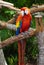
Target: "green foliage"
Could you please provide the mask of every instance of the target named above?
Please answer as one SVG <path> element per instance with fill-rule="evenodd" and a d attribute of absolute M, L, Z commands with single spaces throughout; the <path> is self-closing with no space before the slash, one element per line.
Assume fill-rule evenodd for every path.
<path fill-rule="evenodd" d="M 2 18 L 2 20 L 5 20 L 6 21 L 13 17 L 14 14 L 17 12 L 10 10 L 8 8 L 3 7 L 0 12 L 0 17 L 2 17 L 0 19 Z M 4 19 L 3 19 L 4 18 Z"/>
<path fill-rule="evenodd" d="M 9 65 L 17 65 L 17 55 L 15 58 L 12 56 L 11 56 L 7 58 L 8 62 Z"/>
<path fill-rule="evenodd" d="M 29 60 L 33 62 L 36 60 L 37 60 L 38 50 L 37 38 L 36 37 L 32 37 L 28 39 L 27 39 L 26 52 L 25 56 L 27 57 L 27 61 L 29 61 Z"/>
<path fill-rule="evenodd" d="M 44 0 L 39 1 L 41 0 L 35 0 L 35 3 L 40 4 L 44 4 Z"/>

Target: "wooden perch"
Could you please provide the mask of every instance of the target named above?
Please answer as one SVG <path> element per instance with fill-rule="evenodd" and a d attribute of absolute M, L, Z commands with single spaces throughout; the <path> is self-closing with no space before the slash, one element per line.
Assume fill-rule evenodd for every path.
<path fill-rule="evenodd" d="M 17 29 L 15 24 L 12 24 L 0 21 L 0 27 L 1 25 L 4 29 L 5 28 L 16 31 Z M 29 29 L 31 29 L 30 27 Z"/>
<path fill-rule="evenodd" d="M 44 11 L 44 5 L 38 5 L 38 6 L 31 8 L 30 9 L 31 14 L 36 13 L 34 12 L 39 12 Z"/>
<path fill-rule="evenodd" d="M 16 23 L 16 20 L 19 14 L 17 13 L 14 15 L 13 16 L 10 20 L 6 21 L 8 22 L 0 21 L 0 29 L 2 29 L 6 28 L 6 25 L 11 24 L 15 23 L 14 24 Z"/>
<path fill-rule="evenodd" d="M 6 22 L 11 24 L 15 23 L 16 20 L 14 16 L 13 18 L 12 18 Z"/>
<path fill-rule="evenodd" d="M 4 5 L 13 6 L 15 6 L 11 3 L 0 0 L 0 5 Z"/>
<path fill-rule="evenodd" d="M 36 29 L 39 33 L 41 30 L 41 33 L 44 29 L 43 21 L 42 20 L 42 16 L 38 14 L 38 15 L 35 16 L 36 24 Z"/>
<path fill-rule="evenodd" d="M 19 40 L 23 39 L 28 38 L 36 34 L 36 29 L 31 29 L 33 28 L 29 29 L 29 31 L 27 31 L 16 36 L 13 36 L 9 38 L 4 41 L 3 40 L 0 44 L 0 48 L 4 48 L 3 47 L 13 43 Z"/>
<path fill-rule="evenodd" d="M 0 21 L 0 26 L 4 28 L 5 28 L 16 31 L 16 25 L 15 24 L 11 24 L 4 22 Z"/>
<path fill-rule="evenodd" d="M 20 10 L 21 9 L 14 7 L 14 5 L 13 4 L 8 2 L 2 1 L 0 1 L 0 5 L 8 8 L 12 10 L 16 10 L 19 14 Z"/>
<path fill-rule="evenodd" d="M 15 14 L 17 15 L 13 15 L 13 16 L 10 20 L 6 22 L 0 21 L 0 29 L 4 29 L 6 27 L 7 23 L 9 24 L 13 24 L 14 23 L 15 25 L 16 21 L 16 20 L 19 14 Z"/>
<path fill-rule="evenodd" d="M 6 22 L 8 23 L 12 23 L 10 24 L 16 23 L 16 20 L 19 14 L 17 12 L 14 16 L 13 14 L 13 18 L 12 18 L 8 21 Z"/>

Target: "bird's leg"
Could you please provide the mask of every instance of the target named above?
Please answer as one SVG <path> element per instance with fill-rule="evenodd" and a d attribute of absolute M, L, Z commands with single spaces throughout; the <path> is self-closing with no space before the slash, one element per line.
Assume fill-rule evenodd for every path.
<path fill-rule="evenodd" d="M 27 36 L 28 33 L 29 35 L 29 32 L 25 31 L 26 32 L 22 32 L 21 35 Z"/>

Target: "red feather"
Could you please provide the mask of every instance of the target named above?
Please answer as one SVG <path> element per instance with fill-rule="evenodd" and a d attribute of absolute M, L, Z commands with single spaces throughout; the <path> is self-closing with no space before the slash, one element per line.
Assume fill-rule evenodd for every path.
<path fill-rule="evenodd" d="M 23 32 L 28 30 L 31 24 L 31 22 L 32 18 L 30 14 L 26 15 L 25 14 L 22 18 L 22 26 L 20 30 L 20 32 Z"/>

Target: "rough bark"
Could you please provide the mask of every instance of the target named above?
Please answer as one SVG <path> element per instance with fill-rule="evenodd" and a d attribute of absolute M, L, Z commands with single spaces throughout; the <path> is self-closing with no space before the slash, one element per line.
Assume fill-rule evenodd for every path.
<path fill-rule="evenodd" d="M 0 5 L 3 6 L 15 6 L 11 3 L 0 0 Z"/>
<path fill-rule="evenodd" d="M 13 43 L 16 41 L 23 39 L 28 38 L 36 34 L 36 29 L 29 29 L 29 31 L 27 31 L 16 36 L 13 36 L 9 38 L 4 41 L 3 40 L 0 44 L 0 48 L 4 48 L 3 47 Z"/>
<path fill-rule="evenodd" d="M 15 13 L 17 14 L 13 15 L 13 19 L 12 17 L 9 21 L 6 22 L 9 23 L 13 24 L 14 23 L 15 25 L 16 21 L 16 20 L 19 14 Z"/>
<path fill-rule="evenodd" d="M 0 28 L 1 29 L 5 28 L 16 31 L 17 29 L 15 24 L 12 24 L 0 21 L 0 26 L 3 28 Z M 35 30 L 34 29 L 30 27 L 29 29 Z"/>
<path fill-rule="evenodd" d="M 7 27 L 9 23 L 11 28 L 12 27 L 13 29 L 13 27 L 16 22 L 16 20 L 19 14 L 17 14 L 12 17 L 14 18 L 12 18 L 8 21 L 6 22 L 0 21 L 0 29 L 8 28 L 8 29 L 10 28 L 6 27 L 7 24 Z M 12 26 L 10 25 L 13 24 Z"/>
<path fill-rule="evenodd" d="M 44 65 L 44 30 L 43 32 L 39 32 L 37 36 L 38 44 L 39 53 L 38 58 L 38 65 Z"/>
<path fill-rule="evenodd" d="M 0 65 L 7 65 L 4 55 L 3 51 L 4 50 L 0 49 Z M 1 38 L 0 41 L 1 43 Z"/>
<path fill-rule="evenodd" d="M 5 28 L 16 31 L 16 25 L 15 24 L 11 24 L 4 22 L 0 21 L 0 25 L 2 28 L 1 29 Z"/>
<path fill-rule="evenodd" d="M 15 7 L 14 6 L 13 4 L 5 1 L 0 1 L 0 5 L 8 8 L 12 10 L 17 10 L 15 11 L 20 12 L 20 9 Z"/>
<path fill-rule="evenodd" d="M 44 5 L 38 5 L 38 6 L 31 8 L 30 9 L 31 14 L 38 12 L 44 11 Z"/>

